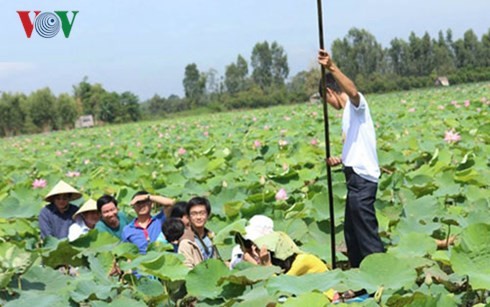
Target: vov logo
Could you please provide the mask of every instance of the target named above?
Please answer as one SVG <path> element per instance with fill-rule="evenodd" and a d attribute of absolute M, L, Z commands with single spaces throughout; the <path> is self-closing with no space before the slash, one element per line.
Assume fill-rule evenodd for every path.
<path fill-rule="evenodd" d="M 66 38 L 69 38 L 75 19 L 79 11 L 72 11 L 71 22 L 68 17 L 68 11 L 59 11 L 49 12 L 33 11 L 34 15 L 34 20 L 31 20 L 30 15 L 31 11 L 17 11 L 26 34 L 27 38 L 31 38 L 34 28 L 40 37 L 47 38 L 53 38 L 58 34 L 61 28 Z"/>

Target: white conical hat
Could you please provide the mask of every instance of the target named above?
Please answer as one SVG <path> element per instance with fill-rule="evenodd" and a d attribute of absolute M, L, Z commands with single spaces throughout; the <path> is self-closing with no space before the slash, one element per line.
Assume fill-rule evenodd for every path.
<path fill-rule="evenodd" d="M 78 210 L 73 216 L 73 219 L 75 219 L 77 215 L 78 215 L 84 212 L 93 211 L 97 211 L 97 205 L 96 201 L 92 199 L 88 199 Z"/>
<path fill-rule="evenodd" d="M 63 194 L 71 194 L 70 201 L 77 199 L 82 197 L 82 194 L 77 190 L 62 180 L 60 180 L 52 189 L 47 195 L 44 199 L 48 202 L 52 202 L 53 198 L 53 196 Z"/>

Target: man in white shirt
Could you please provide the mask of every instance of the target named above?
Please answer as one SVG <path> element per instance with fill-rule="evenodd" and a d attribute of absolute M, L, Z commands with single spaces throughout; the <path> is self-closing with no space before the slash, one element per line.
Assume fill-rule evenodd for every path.
<path fill-rule="evenodd" d="M 374 127 L 367 102 L 362 94 L 358 92 L 355 85 L 335 64 L 325 50 L 319 50 L 318 62 L 330 72 L 325 77 L 326 84 L 320 86 L 320 91 L 327 90 L 327 102 L 337 110 L 343 109 L 342 127 L 344 142 L 341 158 L 335 157 L 329 157 L 327 161 L 330 166 L 343 164 L 347 187 L 347 197 L 344 224 L 344 233 L 351 267 L 358 267 L 363 259 L 370 254 L 385 251 L 378 233 L 378 223 L 376 218 L 374 204 L 376 197 L 378 179 L 380 175 L 376 150 L 376 139 Z"/>

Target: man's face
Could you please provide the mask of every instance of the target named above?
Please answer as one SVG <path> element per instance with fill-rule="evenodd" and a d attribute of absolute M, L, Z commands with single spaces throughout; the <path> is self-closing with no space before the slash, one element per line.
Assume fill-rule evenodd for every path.
<path fill-rule="evenodd" d="M 196 228 L 204 228 L 208 218 L 208 216 L 205 205 L 196 205 L 191 208 L 189 212 L 190 224 Z"/>
<path fill-rule="evenodd" d="M 119 226 L 119 220 L 117 215 L 118 213 L 118 209 L 114 203 L 110 202 L 102 206 L 101 211 L 101 217 L 104 222 L 114 228 L 118 226 Z"/>
<path fill-rule="evenodd" d="M 70 195 L 68 194 L 60 194 L 54 196 L 53 201 L 55 205 L 59 212 L 63 213 L 67 210 L 69 205 Z"/>
<path fill-rule="evenodd" d="M 145 201 L 140 201 L 135 203 L 134 206 L 133 205 L 135 211 L 138 216 L 151 215 L 151 211 L 152 203 L 150 200 L 143 200 Z"/>

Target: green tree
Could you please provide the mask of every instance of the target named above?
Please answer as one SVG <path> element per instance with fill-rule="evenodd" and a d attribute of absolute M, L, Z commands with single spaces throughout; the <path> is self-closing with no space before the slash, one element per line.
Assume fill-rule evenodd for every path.
<path fill-rule="evenodd" d="M 390 47 L 387 51 L 387 55 L 389 56 L 392 69 L 393 73 L 401 76 L 408 75 L 409 69 L 409 55 L 410 53 L 408 44 L 404 41 L 400 39 L 396 38 L 390 42 Z"/>
<path fill-rule="evenodd" d="M 58 113 L 56 109 L 56 97 L 54 96 L 49 88 L 45 88 L 36 91 L 28 97 L 30 109 L 30 117 L 35 126 L 36 126 L 42 131 L 47 132 L 56 127 Z"/>
<path fill-rule="evenodd" d="M 200 73 L 195 63 L 191 63 L 193 64 L 188 64 L 185 68 L 185 74 L 183 82 L 185 96 L 189 101 L 192 107 L 198 106 L 203 98 L 205 91 L 206 80 L 204 75 Z"/>
<path fill-rule="evenodd" d="M 56 108 L 58 112 L 57 126 L 62 129 L 69 129 L 73 128 L 76 121 L 78 117 L 78 113 L 76 101 L 73 97 L 68 94 L 64 93 L 57 98 L 56 103 Z"/>
<path fill-rule="evenodd" d="M 130 120 L 135 122 L 141 119 L 141 114 L 138 96 L 128 91 L 121 93 L 120 98 L 121 108 L 120 117 L 120 121 L 126 121 Z"/>
<path fill-rule="evenodd" d="M 481 66 L 486 67 L 490 67 L 490 28 L 487 33 L 482 36 L 481 43 L 481 48 L 478 57 L 481 61 Z"/>
<path fill-rule="evenodd" d="M 480 52 L 480 43 L 476 35 L 473 30 L 469 30 L 464 33 L 464 38 L 456 41 L 453 46 L 456 60 L 456 64 L 458 68 L 475 68 L 479 66 L 480 60 L 476 57 Z"/>
<path fill-rule="evenodd" d="M 120 97 L 116 92 L 105 92 L 100 98 L 99 108 L 98 113 L 98 119 L 108 123 L 114 123 L 119 116 L 121 108 Z"/>
<path fill-rule="evenodd" d="M 239 92 L 247 89 L 247 85 L 248 81 L 247 79 L 248 71 L 248 65 L 245 59 L 239 54 L 237 57 L 236 63 L 233 63 L 227 66 L 225 70 L 225 77 L 224 82 L 227 92 L 231 94 L 235 94 Z"/>
<path fill-rule="evenodd" d="M 268 41 L 264 41 L 264 42 L 256 44 L 253 49 L 251 57 L 251 65 L 253 69 L 252 74 L 252 79 L 262 90 L 266 90 L 271 86 L 273 81 L 272 68 L 273 61 L 271 52 Z"/>
<path fill-rule="evenodd" d="M 452 51 L 451 46 L 446 39 L 442 31 L 438 32 L 438 40 L 433 42 L 433 58 L 434 68 L 437 75 L 446 75 L 454 71 L 456 67 Z"/>
<path fill-rule="evenodd" d="M 1 135 L 6 136 L 13 136 L 21 134 L 23 131 L 26 114 L 22 107 L 22 103 L 26 99 L 25 95 L 21 94 L 12 94 L 4 92 L 0 98 L 0 123 Z"/>
<path fill-rule="evenodd" d="M 150 98 L 148 102 L 149 106 L 149 111 L 150 111 L 152 115 L 163 113 L 165 106 L 166 99 L 156 94 L 151 98 Z"/>
<path fill-rule="evenodd" d="M 272 76 L 273 84 L 277 86 L 282 86 L 285 84 L 285 80 L 288 76 L 289 72 L 288 60 L 286 55 L 282 46 L 281 46 L 276 42 L 272 42 L 270 50 L 271 48 L 272 65 L 271 70 L 272 68 Z"/>
<path fill-rule="evenodd" d="M 383 61 L 384 53 L 382 47 L 371 33 L 363 29 L 351 28 L 344 40 L 335 40 L 332 45 L 332 57 L 336 62 L 339 67 L 343 70 L 345 74 L 354 78 L 359 74 L 367 76 L 380 70 L 383 65 Z"/>

